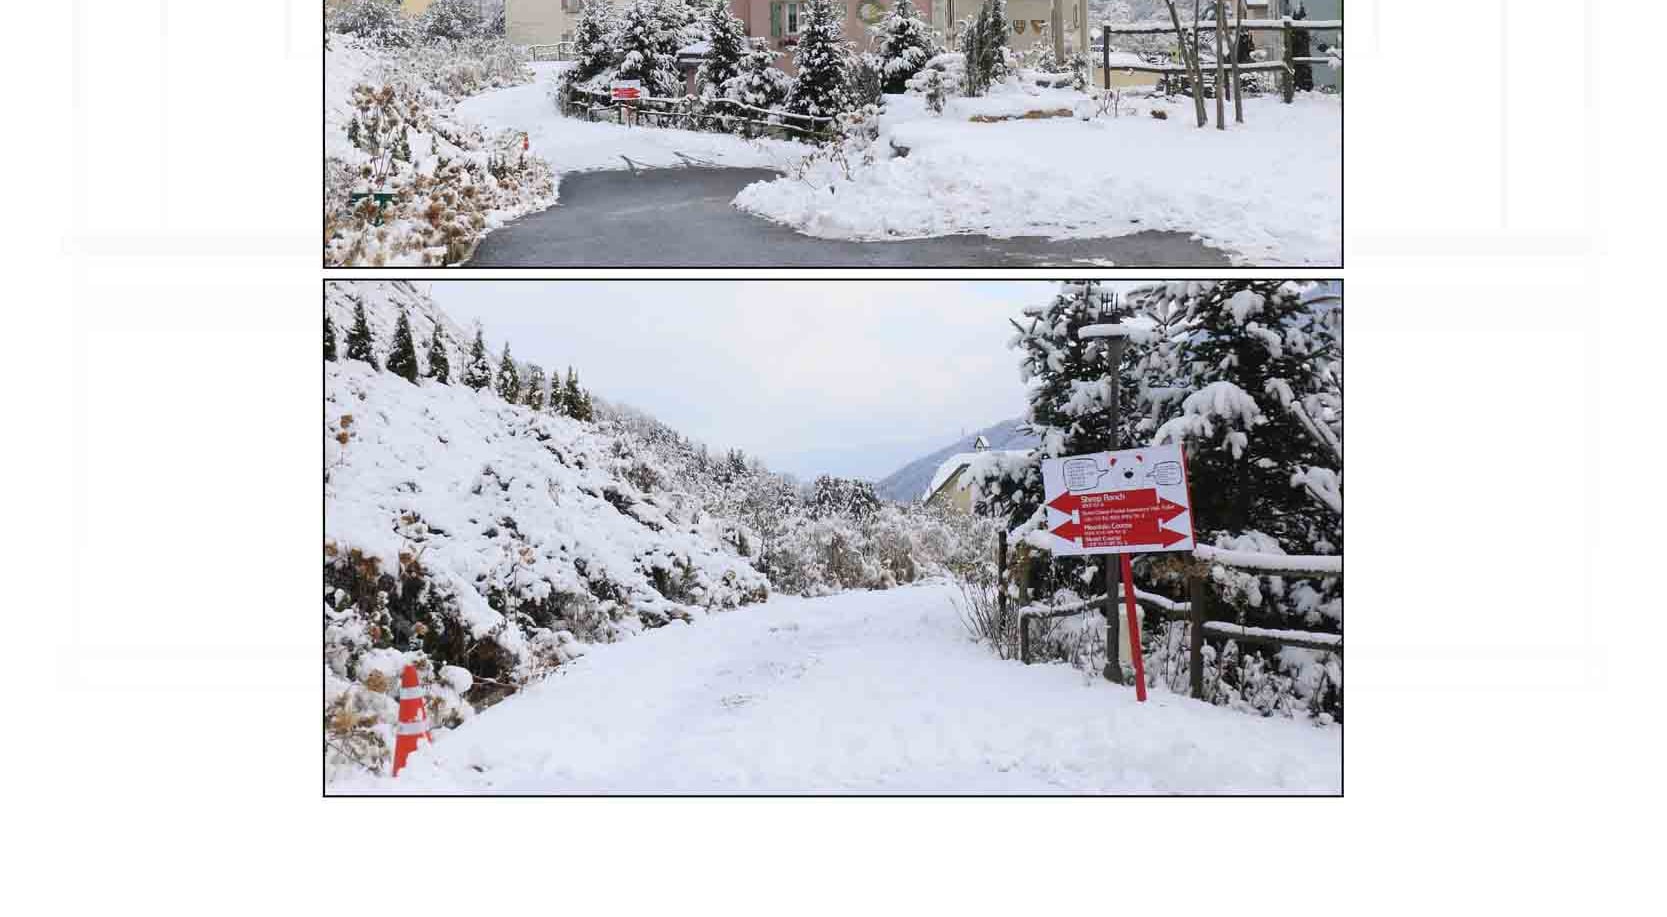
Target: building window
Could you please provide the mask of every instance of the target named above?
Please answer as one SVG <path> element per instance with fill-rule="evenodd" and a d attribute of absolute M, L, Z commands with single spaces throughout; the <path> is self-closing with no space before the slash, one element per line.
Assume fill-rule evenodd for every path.
<path fill-rule="evenodd" d="M 805 4 L 798 2 L 776 2 L 771 4 L 771 37 L 798 36 L 801 26 L 801 9 Z"/>

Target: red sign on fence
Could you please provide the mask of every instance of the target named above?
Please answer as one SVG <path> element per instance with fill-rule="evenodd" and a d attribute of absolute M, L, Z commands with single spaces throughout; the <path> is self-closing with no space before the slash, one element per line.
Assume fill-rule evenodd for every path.
<path fill-rule="evenodd" d="M 610 83 L 612 101 L 635 101 L 641 97 L 641 82 L 637 80 L 617 80 Z"/>

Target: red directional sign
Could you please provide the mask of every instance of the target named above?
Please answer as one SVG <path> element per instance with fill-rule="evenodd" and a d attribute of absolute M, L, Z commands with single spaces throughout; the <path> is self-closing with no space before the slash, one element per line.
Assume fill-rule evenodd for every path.
<path fill-rule="evenodd" d="M 1083 554 L 1126 553 L 1191 549 L 1193 540 L 1188 485 L 1178 444 L 1045 460 L 1042 467 L 1050 533 L 1059 539 L 1058 552 Z"/>

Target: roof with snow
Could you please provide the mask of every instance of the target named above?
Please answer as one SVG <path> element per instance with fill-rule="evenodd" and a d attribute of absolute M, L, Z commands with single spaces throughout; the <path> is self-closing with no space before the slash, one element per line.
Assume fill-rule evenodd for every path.
<path fill-rule="evenodd" d="M 919 499 L 923 502 L 929 500 L 955 477 L 958 472 L 965 468 L 976 458 L 984 454 L 1011 455 L 1028 455 L 1031 450 L 997 450 L 992 453 L 989 449 L 979 451 L 958 453 L 946 459 L 940 464 L 931 481 Z"/>

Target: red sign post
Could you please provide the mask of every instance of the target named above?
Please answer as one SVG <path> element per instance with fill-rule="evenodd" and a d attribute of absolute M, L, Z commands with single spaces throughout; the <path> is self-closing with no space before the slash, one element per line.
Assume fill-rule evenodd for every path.
<path fill-rule="evenodd" d="M 1042 472 L 1049 521 L 1047 530 L 1055 539 L 1054 552 L 1061 554 L 1118 554 L 1137 698 L 1144 702 L 1146 691 L 1137 604 L 1129 554 L 1192 549 L 1194 537 L 1185 462 L 1179 445 L 1173 444 L 1044 460 Z M 1109 604 L 1107 614 L 1115 619 L 1115 604 Z M 1108 669 L 1118 663 L 1115 655 L 1108 662 Z M 1108 594 L 1111 571 L 1108 557 Z"/>

